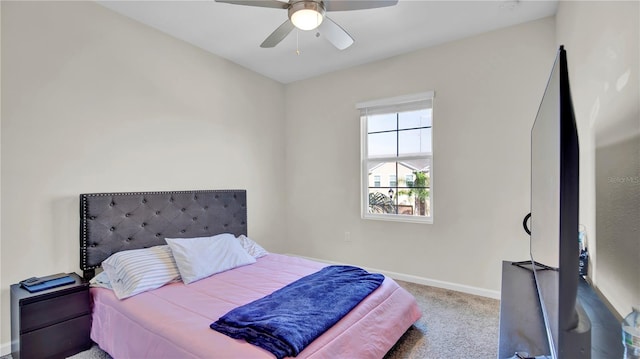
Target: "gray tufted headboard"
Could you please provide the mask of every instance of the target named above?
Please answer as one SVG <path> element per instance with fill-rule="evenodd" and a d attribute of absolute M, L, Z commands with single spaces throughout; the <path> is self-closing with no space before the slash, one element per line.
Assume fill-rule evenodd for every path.
<path fill-rule="evenodd" d="M 192 191 L 156 192 L 106 193 L 80 194 L 80 266 L 86 279 L 93 277 L 98 266 L 112 254 L 124 250 L 145 248 L 166 243 L 165 238 L 184 238 L 207 236 L 223 233 L 231 233 L 235 235 L 247 234 L 246 190 L 196 190 Z"/>

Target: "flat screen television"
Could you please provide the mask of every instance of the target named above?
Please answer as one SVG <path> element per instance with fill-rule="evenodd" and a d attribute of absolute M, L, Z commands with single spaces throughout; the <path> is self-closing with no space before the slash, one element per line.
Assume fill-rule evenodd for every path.
<path fill-rule="evenodd" d="M 590 320 L 577 301 L 579 274 L 579 246 L 578 242 L 579 210 L 579 149 L 577 128 L 572 103 L 567 65 L 567 56 L 564 47 L 560 47 L 531 132 L 531 193 L 530 252 L 537 290 L 543 314 L 550 353 L 539 353 L 554 359 L 591 358 Z"/>

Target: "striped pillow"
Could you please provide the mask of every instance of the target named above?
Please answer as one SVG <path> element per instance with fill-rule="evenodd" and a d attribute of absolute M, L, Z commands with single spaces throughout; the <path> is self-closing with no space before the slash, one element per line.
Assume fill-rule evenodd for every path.
<path fill-rule="evenodd" d="M 113 254 L 102 263 L 102 267 L 109 277 L 112 287 L 116 295 L 120 299 L 124 299 L 140 293 L 158 288 L 168 283 L 180 280 L 180 275 L 174 258 L 170 248 L 166 245 L 161 245 L 143 249 L 127 250 Z"/>

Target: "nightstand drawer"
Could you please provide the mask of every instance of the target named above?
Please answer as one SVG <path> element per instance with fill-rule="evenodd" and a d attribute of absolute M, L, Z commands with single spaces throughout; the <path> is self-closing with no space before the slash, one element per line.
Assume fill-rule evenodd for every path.
<path fill-rule="evenodd" d="M 85 290 L 79 291 L 45 300 L 27 304 L 20 307 L 20 325 L 21 323 L 20 333 L 26 333 L 32 330 L 40 328 L 85 314 L 90 314 L 89 293 Z"/>
<path fill-rule="evenodd" d="M 89 349 L 91 345 L 89 334 L 91 325 L 91 315 L 86 315 L 72 319 L 21 335 L 21 340 L 20 345 L 21 349 L 19 354 L 21 359 L 36 358 L 45 358 L 58 357 L 63 358 L 76 353 L 80 351 Z"/>

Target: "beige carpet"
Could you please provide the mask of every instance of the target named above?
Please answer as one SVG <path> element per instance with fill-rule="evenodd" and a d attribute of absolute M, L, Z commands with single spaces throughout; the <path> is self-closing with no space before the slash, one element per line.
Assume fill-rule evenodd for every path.
<path fill-rule="evenodd" d="M 436 359 L 493 359 L 497 357 L 498 345 L 499 300 L 476 296 L 444 289 L 420 285 L 401 281 L 396 281 L 415 296 L 423 315 L 401 338 L 385 357 L 385 359 L 415 358 Z"/>
<path fill-rule="evenodd" d="M 423 315 L 401 338 L 383 359 L 391 359 L 410 358 L 433 359 L 493 359 L 497 357 L 498 341 L 499 301 L 448 290 L 420 285 L 401 281 L 396 281 L 415 296 L 422 311 Z M 96 346 L 89 350 L 70 357 L 74 359 L 111 359 L 111 357 Z M 11 359 L 10 354 L 0 359 Z"/>

